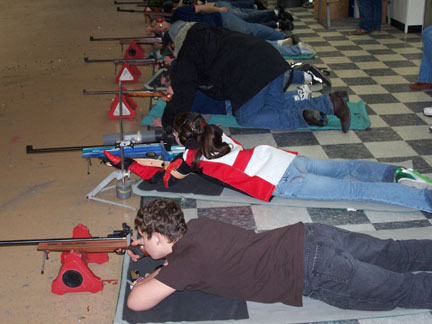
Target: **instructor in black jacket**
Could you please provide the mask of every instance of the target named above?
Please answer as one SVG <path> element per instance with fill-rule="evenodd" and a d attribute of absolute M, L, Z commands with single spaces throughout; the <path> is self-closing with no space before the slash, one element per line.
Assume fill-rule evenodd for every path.
<path fill-rule="evenodd" d="M 326 115 L 335 114 L 341 121 L 343 131 L 347 132 L 350 125 L 350 113 L 346 103 L 348 96 L 344 91 L 309 99 L 298 101 L 284 92 L 284 81 L 291 72 L 290 66 L 272 46 L 265 41 L 245 34 L 230 31 L 220 27 L 211 27 L 202 23 L 189 22 L 185 24 L 178 32 L 174 40 L 174 56 L 176 56 L 176 63 L 171 73 L 171 85 L 174 93 L 171 101 L 167 103 L 162 119 L 162 123 L 165 128 L 171 128 L 175 115 L 180 112 L 189 111 L 192 106 L 196 91 L 200 90 L 209 97 L 226 102 L 227 114 L 232 113 L 240 125 L 247 127 L 274 129 L 288 129 L 305 128 L 311 125 L 323 126 L 320 112 Z"/>

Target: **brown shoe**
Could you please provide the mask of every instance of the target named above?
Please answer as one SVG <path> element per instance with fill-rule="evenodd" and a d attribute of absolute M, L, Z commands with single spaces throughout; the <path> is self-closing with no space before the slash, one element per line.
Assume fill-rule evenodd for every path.
<path fill-rule="evenodd" d="M 419 82 L 411 84 L 410 85 L 411 90 L 419 90 L 432 89 L 432 83 L 426 83 Z"/>
<path fill-rule="evenodd" d="M 349 99 L 347 92 L 343 91 L 338 92 L 330 93 L 329 96 L 333 106 L 334 114 L 334 115 L 340 119 L 343 133 L 347 133 L 350 127 L 351 116 L 350 111 L 346 103 Z"/>
<path fill-rule="evenodd" d="M 366 30 L 359 28 L 355 30 L 350 33 L 352 35 L 356 35 L 356 36 L 368 34 L 368 32 Z"/>

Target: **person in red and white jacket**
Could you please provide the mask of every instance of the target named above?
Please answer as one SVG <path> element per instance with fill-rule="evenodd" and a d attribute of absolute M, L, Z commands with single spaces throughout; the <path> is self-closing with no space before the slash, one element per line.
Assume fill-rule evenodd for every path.
<path fill-rule="evenodd" d="M 198 172 L 215 179 L 244 192 L 255 198 L 262 200 L 269 201 L 273 195 L 276 187 L 284 175 L 286 169 L 296 157 L 297 153 L 279 149 L 269 145 L 261 145 L 247 150 L 238 142 L 222 133 L 221 138 L 222 142 L 228 145 L 230 149 L 229 153 L 216 158 L 207 158 L 203 155 L 198 163 L 199 168 Z M 183 163 L 177 171 L 195 172 L 193 161 L 198 149 L 193 147 L 192 149 L 186 149 L 182 156 Z"/>
<path fill-rule="evenodd" d="M 175 183 L 191 173 L 195 173 L 264 201 L 270 201 L 273 196 L 288 198 L 316 200 L 332 200 L 365 201 L 397 205 L 432 212 L 432 180 L 413 170 L 378 162 L 358 160 L 322 160 L 306 157 L 268 145 L 260 145 L 247 150 L 238 142 L 224 134 L 220 128 L 214 125 L 209 125 L 200 114 L 185 112 L 177 115 L 173 123 L 174 134 L 179 144 L 186 146 L 184 151 L 168 164 L 156 160 L 156 163 L 163 164 L 159 170 L 155 169 L 151 175 L 146 177 L 140 174 L 140 170 L 148 172 L 148 159 L 138 160 L 128 169 L 147 179 L 163 178 L 165 186 L 175 186 Z"/>

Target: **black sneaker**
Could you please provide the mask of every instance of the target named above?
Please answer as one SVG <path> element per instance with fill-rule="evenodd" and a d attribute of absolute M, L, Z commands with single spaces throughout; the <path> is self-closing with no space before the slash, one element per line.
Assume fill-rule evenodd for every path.
<path fill-rule="evenodd" d="M 294 28 L 294 26 L 291 21 L 287 20 L 283 20 L 285 21 L 279 21 L 278 23 L 279 27 L 282 31 L 293 30 Z"/>
<path fill-rule="evenodd" d="M 254 3 L 256 6 L 258 10 L 267 10 L 267 9 L 263 4 L 261 1 L 257 0 L 255 0 Z"/>
<path fill-rule="evenodd" d="M 309 64 L 305 63 L 307 64 L 293 64 L 290 66 L 294 69 L 300 70 L 309 74 L 312 78 L 312 84 L 319 84 L 317 83 L 323 84 L 323 86 L 331 87 L 332 85 L 331 81 L 323 70 L 313 65 Z"/>
<path fill-rule="evenodd" d="M 313 126 L 323 127 L 328 125 L 328 119 L 326 115 L 316 110 L 305 110 L 304 109 L 303 114 L 304 119 L 308 125 Z"/>
<path fill-rule="evenodd" d="M 294 18 L 293 17 L 289 12 L 285 11 L 283 7 L 282 6 L 278 6 L 277 8 L 278 12 L 278 16 L 277 16 L 279 20 L 290 20 L 288 21 L 293 22 Z"/>

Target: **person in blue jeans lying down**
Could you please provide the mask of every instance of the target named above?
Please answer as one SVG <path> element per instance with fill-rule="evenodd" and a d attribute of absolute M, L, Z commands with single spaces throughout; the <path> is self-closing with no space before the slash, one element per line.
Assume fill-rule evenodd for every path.
<path fill-rule="evenodd" d="M 176 291 L 188 290 L 199 291 L 231 299 L 269 303 L 281 302 L 285 304 L 299 307 L 303 305 L 303 295 L 343 309 L 378 311 L 388 310 L 398 307 L 432 309 L 432 274 L 427 272 L 432 270 L 432 240 L 381 240 L 368 235 L 348 231 L 332 226 L 313 223 L 298 223 L 258 233 L 227 223 L 202 217 L 186 222 L 180 206 L 173 200 L 156 199 L 139 209 L 135 219 L 135 226 L 142 237 L 132 242 L 133 246 L 141 246 L 152 259 L 166 259 L 164 265 L 145 277 L 141 277 L 131 284 L 126 306 L 135 311 L 144 311 L 152 308 Z M 128 251 L 133 261 L 138 261 L 138 255 Z"/>
<path fill-rule="evenodd" d="M 152 35 L 156 35 L 160 36 L 167 32 L 173 41 L 179 30 L 185 22 L 202 22 L 214 27 L 223 27 L 232 31 L 236 31 L 256 37 L 265 40 L 277 49 L 282 56 L 314 55 L 315 51 L 310 45 L 300 42 L 296 36 L 288 35 L 283 32 L 264 25 L 248 22 L 238 17 L 231 13 L 226 11 L 226 8 L 220 8 L 204 5 L 199 5 L 195 6 L 183 6 L 176 8 L 169 22 L 165 21 L 156 23 L 147 29 L 147 32 Z"/>
<path fill-rule="evenodd" d="M 144 159 L 136 159 L 127 163 L 129 170 L 144 178 L 155 182 L 163 178 L 165 186 L 171 187 L 190 174 L 197 173 L 215 182 L 237 190 L 262 201 L 270 201 L 273 196 L 285 198 L 336 201 L 361 201 L 397 205 L 432 213 L 432 180 L 411 169 L 403 168 L 390 164 L 359 160 L 322 160 L 299 155 L 295 152 L 287 151 L 268 145 L 261 145 L 245 150 L 240 143 L 224 134 L 220 128 L 214 125 L 209 125 L 200 114 L 188 112 L 178 114 L 174 120 L 173 133 L 179 144 L 185 146 L 185 151 L 169 162 Z M 143 176 L 151 168 L 154 172 L 147 177 Z"/>

